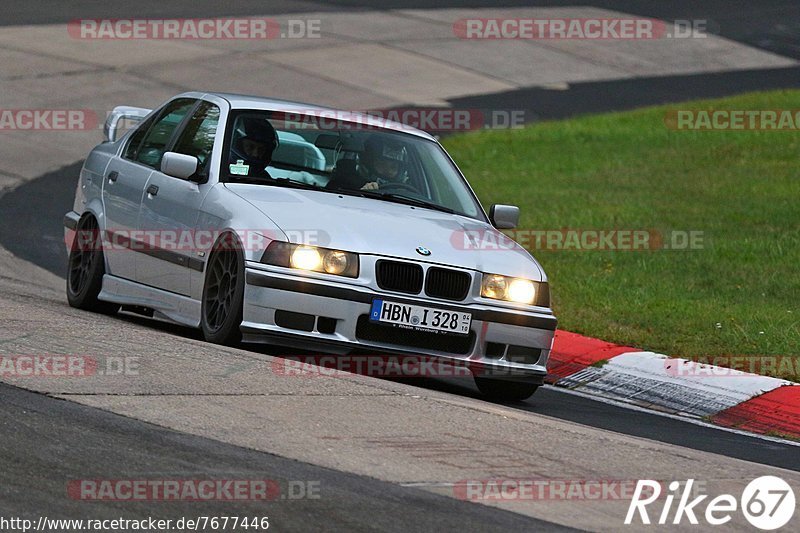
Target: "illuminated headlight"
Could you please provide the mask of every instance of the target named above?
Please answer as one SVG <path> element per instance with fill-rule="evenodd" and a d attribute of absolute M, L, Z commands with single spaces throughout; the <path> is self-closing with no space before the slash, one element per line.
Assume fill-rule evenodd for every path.
<path fill-rule="evenodd" d="M 508 299 L 515 302 L 531 304 L 535 301 L 536 291 L 536 287 L 532 281 L 523 279 L 514 279 L 509 285 L 507 293 Z"/>
<path fill-rule="evenodd" d="M 302 270 L 319 272 L 350 277 L 358 277 L 359 265 L 358 255 L 354 253 L 311 246 L 294 244 L 277 241 L 273 241 L 264 253 L 261 259 L 262 263 Z"/>
<path fill-rule="evenodd" d="M 305 246 L 300 246 L 295 248 L 290 257 L 290 266 L 293 268 L 305 270 L 319 271 L 322 266 L 322 256 L 317 248 Z"/>
<path fill-rule="evenodd" d="M 536 282 L 527 279 L 510 277 L 494 274 L 484 274 L 482 279 L 481 292 L 482 297 L 544 307 L 549 307 L 549 291 L 546 283 Z"/>

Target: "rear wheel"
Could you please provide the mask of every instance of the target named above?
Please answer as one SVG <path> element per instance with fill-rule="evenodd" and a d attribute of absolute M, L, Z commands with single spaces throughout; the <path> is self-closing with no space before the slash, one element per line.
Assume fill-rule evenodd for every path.
<path fill-rule="evenodd" d="M 73 307 L 112 315 L 120 308 L 117 304 L 101 301 L 97 299 L 102 287 L 102 279 L 105 272 L 105 264 L 98 223 L 93 216 L 87 215 L 79 221 L 73 241 L 68 260 L 68 268 L 66 286 L 68 303 Z"/>
<path fill-rule="evenodd" d="M 522 401 L 528 399 L 535 393 L 539 386 L 535 384 L 521 382 L 498 380 L 480 377 L 475 376 L 475 380 L 476 384 L 481 393 L 489 399 L 499 401 Z"/>
<path fill-rule="evenodd" d="M 216 245 L 208 261 L 202 299 L 202 314 L 201 325 L 204 337 L 209 342 L 227 345 L 236 345 L 242 340 L 240 328 L 243 316 L 244 272 L 244 260 L 238 248 L 236 239 L 230 233 L 222 236 Z"/>

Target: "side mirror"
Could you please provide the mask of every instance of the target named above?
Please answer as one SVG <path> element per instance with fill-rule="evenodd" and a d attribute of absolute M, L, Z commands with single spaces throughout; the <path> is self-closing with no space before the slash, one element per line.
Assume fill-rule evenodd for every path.
<path fill-rule="evenodd" d="M 491 206 L 489 216 L 491 222 L 497 229 L 512 229 L 516 228 L 519 222 L 519 207 L 515 206 L 499 204 L 495 204 Z"/>
<path fill-rule="evenodd" d="M 104 127 L 104 140 L 107 142 L 113 142 L 117 140 L 119 131 L 120 123 L 126 121 L 137 123 L 150 114 L 151 110 L 147 109 L 127 106 L 117 106 L 111 111 L 106 120 Z"/>
<path fill-rule="evenodd" d="M 161 162 L 161 172 L 170 176 L 182 179 L 187 179 L 194 175 L 197 171 L 198 161 L 197 157 L 171 152 L 167 152 L 163 154 Z"/>

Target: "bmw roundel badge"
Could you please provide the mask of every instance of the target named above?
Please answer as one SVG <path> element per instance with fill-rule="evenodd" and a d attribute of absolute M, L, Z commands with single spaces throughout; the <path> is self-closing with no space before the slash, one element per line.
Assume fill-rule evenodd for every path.
<path fill-rule="evenodd" d="M 428 249 L 422 246 L 420 246 L 416 248 L 416 252 L 423 256 L 430 256 L 432 252 Z"/>

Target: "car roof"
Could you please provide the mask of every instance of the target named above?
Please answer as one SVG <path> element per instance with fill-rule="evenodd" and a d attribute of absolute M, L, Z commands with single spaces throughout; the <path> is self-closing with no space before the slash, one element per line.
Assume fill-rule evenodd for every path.
<path fill-rule="evenodd" d="M 300 102 L 278 99 L 229 93 L 213 92 L 206 92 L 201 94 L 216 96 L 227 100 L 230 104 L 232 109 L 264 110 L 303 114 L 325 117 L 383 129 L 405 133 L 435 141 L 435 138 L 426 132 L 398 122 L 385 119 L 380 116 L 369 115 L 363 112 L 342 110 Z M 195 96 L 199 93 L 193 92 L 181 96 Z"/>

